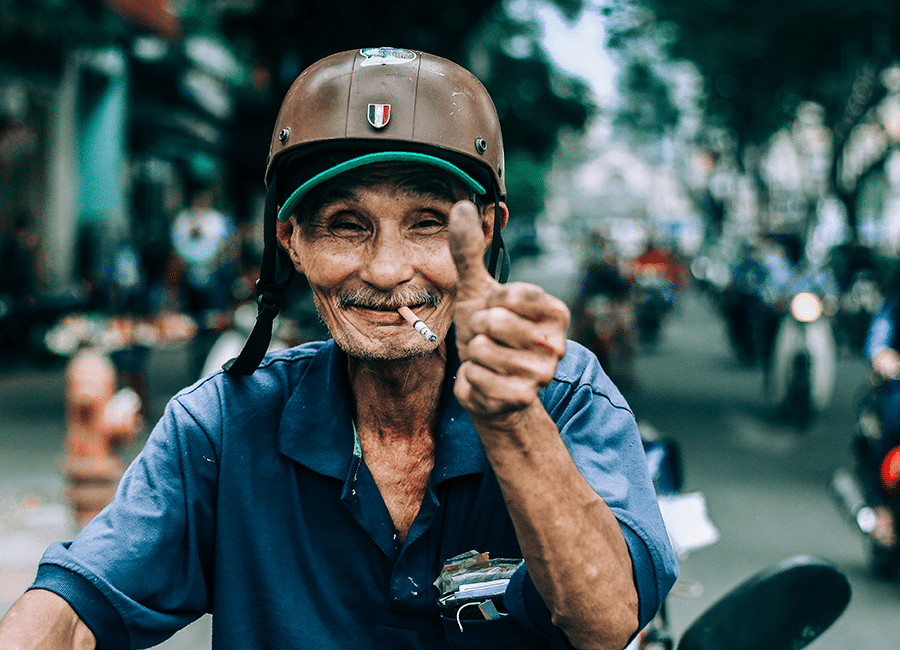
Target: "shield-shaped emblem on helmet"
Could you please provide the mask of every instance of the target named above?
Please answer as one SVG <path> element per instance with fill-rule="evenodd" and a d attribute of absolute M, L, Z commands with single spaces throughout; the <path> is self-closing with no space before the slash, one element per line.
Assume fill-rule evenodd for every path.
<path fill-rule="evenodd" d="M 379 129 L 385 127 L 388 123 L 390 119 L 391 108 L 391 104 L 369 104 L 368 106 L 367 119 L 370 125 Z"/>

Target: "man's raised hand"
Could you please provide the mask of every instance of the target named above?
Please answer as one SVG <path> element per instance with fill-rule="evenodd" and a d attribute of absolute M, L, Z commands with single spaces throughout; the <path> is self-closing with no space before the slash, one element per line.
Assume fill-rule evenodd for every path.
<path fill-rule="evenodd" d="M 462 363 L 455 384 L 456 397 L 473 418 L 489 419 L 511 415 L 536 403 L 539 390 L 553 379 L 557 364 L 564 354 L 569 313 L 563 302 L 534 285 L 523 283 L 500 284 L 489 275 L 484 265 L 485 241 L 481 217 L 472 202 L 462 201 L 453 206 L 450 214 L 449 237 L 450 249 L 459 275 L 455 316 L 458 349 Z"/>

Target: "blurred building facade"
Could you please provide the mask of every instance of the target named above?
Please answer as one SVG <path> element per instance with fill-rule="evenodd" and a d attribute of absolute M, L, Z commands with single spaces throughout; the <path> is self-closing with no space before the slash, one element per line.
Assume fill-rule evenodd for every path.
<path fill-rule="evenodd" d="M 214 29 L 192 31 L 192 38 L 183 38 L 181 17 L 234 9 L 234 2 L 201 3 L 181 2 L 177 7 L 166 0 L 14 0 L 0 5 L 0 239 L 6 241 L 23 225 L 39 237 L 41 254 L 35 257 L 38 286 L 49 289 L 88 284 L 112 249 L 125 241 L 137 249 L 149 272 L 161 273 L 171 219 L 196 188 L 212 189 L 223 208 L 233 206 L 241 220 L 251 216 L 258 197 L 239 195 L 242 185 L 228 182 L 235 174 L 235 146 L 227 134 L 242 106 L 254 103 L 255 90 L 252 71 L 240 63 Z"/>

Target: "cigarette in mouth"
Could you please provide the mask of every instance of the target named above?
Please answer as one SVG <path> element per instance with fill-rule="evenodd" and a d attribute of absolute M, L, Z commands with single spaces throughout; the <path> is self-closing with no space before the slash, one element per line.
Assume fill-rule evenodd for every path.
<path fill-rule="evenodd" d="M 437 335 L 406 306 L 401 306 L 398 310 L 399 314 L 412 325 L 419 334 L 428 341 L 433 342 L 437 340 Z"/>

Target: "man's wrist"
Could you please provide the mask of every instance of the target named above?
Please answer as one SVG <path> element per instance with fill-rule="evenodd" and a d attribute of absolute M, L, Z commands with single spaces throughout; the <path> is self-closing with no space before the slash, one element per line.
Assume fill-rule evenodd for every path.
<path fill-rule="evenodd" d="M 542 439 L 542 432 L 551 431 L 558 436 L 558 429 L 547 413 L 540 400 L 536 400 L 524 408 L 500 414 L 480 416 L 476 415 L 470 415 L 476 430 L 485 446 L 500 446 L 523 447 L 530 446 Z"/>

